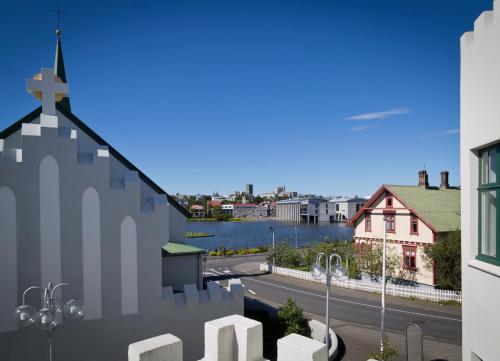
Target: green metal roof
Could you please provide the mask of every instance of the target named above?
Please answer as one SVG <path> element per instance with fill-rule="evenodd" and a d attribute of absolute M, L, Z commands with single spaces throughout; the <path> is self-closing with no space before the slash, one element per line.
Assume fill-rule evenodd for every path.
<path fill-rule="evenodd" d="M 386 188 L 391 192 L 407 206 L 415 211 L 423 220 L 427 222 L 438 232 L 442 232 L 460 230 L 461 225 L 460 196 L 460 189 L 455 188 L 447 189 L 443 189 L 431 187 L 426 189 L 418 186 L 410 186 L 386 185 Z"/>
<path fill-rule="evenodd" d="M 206 250 L 195 247 L 190 245 L 171 242 L 167 242 L 169 243 L 161 248 L 168 254 L 173 255 L 197 254 L 202 253 L 206 253 Z"/>

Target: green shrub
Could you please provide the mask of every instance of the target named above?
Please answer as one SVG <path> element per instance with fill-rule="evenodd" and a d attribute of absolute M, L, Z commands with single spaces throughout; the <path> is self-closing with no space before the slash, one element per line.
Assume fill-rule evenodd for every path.
<path fill-rule="evenodd" d="M 391 361 L 395 360 L 398 355 L 398 351 L 396 347 L 391 344 L 388 337 L 386 335 L 383 340 L 383 347 L 384 351 L 382 353 L 380 350 L 369 354 L 368 358 L 371 358 L 380 361 Z"/>
<path fill-rule="evenodd" d="M 308 319 L 304 316 L 303 309 L 299 306 L 296 303 L 292 298 L 288 298 L 287 302 L 282 306 L 278 309 L 277 320 L 278 324 L 282 331 L 284 336 L 294 333 L 305 336 L 306 337 L 310 337 L 311 331 L 308 323 Z"/>

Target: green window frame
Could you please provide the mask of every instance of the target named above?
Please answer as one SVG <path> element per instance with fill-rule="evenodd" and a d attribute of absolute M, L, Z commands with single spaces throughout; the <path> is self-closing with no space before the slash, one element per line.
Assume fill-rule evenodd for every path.
<path fill-rule="evenodd" d="M 480 150 L 478 156 L 479 163 L 478 186 L 478 253 L 476 258 L 482 261 L 499 266 L 500 266 L 500 212 L 498 212 L 498 196 L 500 196 L 500 143 Z M 491 238 L 482 240 L 486 230 Z M 489 250 L 483 250 L 483 241 L 488 244 Z M 490 171 L 495 166 L 495 172 Z"/>

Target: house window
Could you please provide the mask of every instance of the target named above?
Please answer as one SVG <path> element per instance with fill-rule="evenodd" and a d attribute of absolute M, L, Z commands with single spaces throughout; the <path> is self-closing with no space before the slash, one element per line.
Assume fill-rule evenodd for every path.
<path fill-rule="evenodd" d="M 416 270 L 416 247 L 404 246 L 403 247 L 403 268 L 406 269 L 412 270 Z"/>
<path fill-rule="evenodd" d="M 336 204 L 336 211 L 339 211 L 339 204 Z M 326 332 L 325 333 L 326 335 Z"/>
<path fill-rule="evenodd" d="M 418 235 L 418 218 L 415 214 L 411 214 L 410 219 L 410 234 L 414 235 Z"/>
<path fill-rule="evenodd" d="M 369 214 L 368 213 L 365 217 L 365 232 L 371 232 L 371 215 Z"/>
<path fill-rule="evenodd" d="M 478 194 L 479 202 L 479 232 L 478 259 L 498 265 L 500 265 L 500 238 L 498 232 L 500 222 L 500 218 L 497 211 L 497 198 L 500 191 L 500 183 L 497 175 L 500 159 L 500 145 L 496 145 L 480 151 L 479 156 L 480 161 Z"/>
<path fill-rule="evenodd" d="M 386 208 L 392 208 L 393 206 L 393 197 L 391 193 L 386 193 Z"/>
<path fill-rule="evenodd" d="M 396 222 L 395 217 L 395 213 L 391 213 L 393 214 L 386 214 L 385 216 L 387 219 L 386 223 L 387 227 L 387 232 L 391 233 L 395 233 L 396 230 L 395 225 Z"/>

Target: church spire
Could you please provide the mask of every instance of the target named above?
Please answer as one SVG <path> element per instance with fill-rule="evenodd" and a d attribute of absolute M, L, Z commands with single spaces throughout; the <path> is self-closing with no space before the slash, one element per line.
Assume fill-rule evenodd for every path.
<path fill-rule="evenodd" d="M 54 70 L 54 74 L 61 79 L 63 83 L 67 83 L 67 81 L 64 63 L 62 51 L 61 38 L 61 30 L 57 28 L 56 32 L 57 38 L 57 42 L 55 55 Z M 71 109 L 69 97 L 65 97 L 58 103 L 62 106 L 69 111 L 71 111 Z"/>

